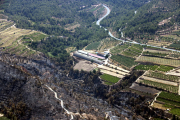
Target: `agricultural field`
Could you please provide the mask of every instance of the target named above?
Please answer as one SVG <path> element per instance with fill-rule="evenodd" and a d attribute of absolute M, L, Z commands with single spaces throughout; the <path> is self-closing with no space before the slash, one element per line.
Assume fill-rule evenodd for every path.
<path fill-rule="evenodd" d="M 0 37 L 1 38 L 0 43 L 1 47 L 6 47 L 12 45 L 13 41 L 14 42 L 22 36 L 25 35 L 33 34 L 35 31 L 22 29 L 17 28 L 14 26 L 12 26 L 8 28 L 3 31 L 0 32 L 1 36 Z"/>
<path fill-rule="evenodd" d="M 115 72 L 103 69 L 100 69 L 100 71 L 101 73 L 110 75 L 116 77 L 121 78 L 125 77 L 123 75 L 118 73 L 117 71 L 117 73 Z"/>
<path fill-rule="evenodd" d="M 138 65 L 133 69 L 138 70 L 146 70 L 159 71 L 166 72 L 174 69 L 174 67 L 161 65 L 160 66 L 156 65 L 145 65 L 139 64 L 141 65 Z"/>
<path fill-rule="evenodd" d="M 149 93 L 153 95 L 154 95 L 160 92 L 161 91 L 157 90 L 154 88 L 149 87 L 140 85 L 136 83 L 133 83 L 130 88 L 134 90 L 140 91 L 145 93 Z"/>
<path fill-rule="evenodd" d="M 0 21 L 0 31 L 2 31 L 8 28 L 9 27 L 11 27 L 14 23 L 10 21 L 2 20 L 4 21 Z"/>
<path fill-rule="evenodd" d="M 147 48 L 143 51 L 145 52 L 149 51 L 148 52 L 156 53 L 169 54 L 173 52 L 171 51 L 159 49 Z"/>
<path fill-rule="evenodd" d="M 138 70 L 152 70 L 154 71 L 160 66 L 156 65 L 145 65 L 139 64 L 141 65 L 138 65 L 133 69 Z"/>
<path fill-rule="evenodd" d="M 103 40 L 102 41 L 102 42 L 98 50 L 100 51 L 98 52 L 103 52 L 119 44 L 121 42 L 116 40 L 115 40 L 111 38 L 107 38 Z"/>
<path fill-rule="evenodd" d="M 179 82 L 179 77 L 178 76 L 168 75 L 158 72 L 148 71 L 150 72 L 147 72 L 146 76 L 155 78 L 160 79 L 171 81 L 175 82 Z"/>
<path fill-rule="evenodd" d="M 119 65 L 123 65 L 129 68 L 131 68 L 133 66 L 139 64 L 134 61 L 136 59 L 128 57 L 121 55 L 112 55 L 111 58 L 113 60 L 112 63 L 114 61 L 119 63 Z"/>
<path fill-rule="evenodd" d="M 35 42 L 42 40 L 45 40 L 43 39 L 49 36 L 45 34 L 40 32 L 35 32 L 35 33 L 28 35 L 23 36 L 22 42 L 24 38 L 25 39 L 30 39 Z"/>
<path fill-rule="evenodd" d="M 139 56 L 139 54 L 140 56 L 143 50 L 143 46 L 134 44 L 130 46 L 126 49 L 125 48 L 125 52 L 124 50 L 121 54 L 125 56 L 135 58 Z"/>
<path fill-rule="evenodd" d="M 100 76 L 100 78 L 106 81 L 105 84 L 110 85 L 111 85 L 118 82 L 120 79 L 120 78 L 112 76 L 107 74 L 104 74 Z"/>
<path fill-rule="evenodd" d="M 121 75 L 127 75 L 129 73 L 127 73 L 122 70 L 116 68 L 108 67 L 103 65 L 99 65 L 98 68 L 101 69 L 107 70 Z"/>
<path fill-rule="evenodd" d="M 150 45 L 162 47 L 160 46 L 166 46 L 170 45 L 170 43 L 165 41 L 159 41 L 155 40 L 157 41 L 153 40 L 149 40 L 147 44 Z"/>
<path fill-rule="evenodd" d="M 142 53 L 144 54 L 142 55 L 150 56 L 155 57 L 153 56 L 158 57 L 164 57 L 168 55 L 169 54 L 163 53 L 156 53 L 147 51 Z"/>
<path fill-rule="evenodd" d="M 38 54 L 38 52 L 29 48 L 28 45 L 29 43 L 30 45 L 31 41 L 38 41 L 45 38 L 46 37 L 48 36 L 44 34 L 43 33 L 32 30 L 21 29 L 14 27 L 16 26 L 11 26 L 11 27 L 4 29 L 6 30 L 0 31 L 1 36 L 0 45 L 2 47 L 4 47 L 3 51 L 6 52 L 13 54 L 29 57 L 34 55 L 37 54 Z"/>
<path fill-rule="evenodd" d="M 172 44 L 168 46 L 168 48 L 177 49 L 175 50 L 180 50 L 180 41 L 177 41 Z M 180 37 L 179 36 L 179 38 L 180 38 Z"/>
<path fill-rule="evenodd" d="M 157 99 L 157 101 L 163 102 L 165 104 L 162 104 L 164 108 L 165 106 L 166 109 L 170 109 L 170 111 L 168 111 L 174 115 L 176 115 L 180 116 L 180 107 L 179 109 L 180 105 L 180 96 L 176 94 L 164 92 L 161 92 Z M 156 107 L 155 105 L 154 107 Z"/>
<path fill-rule="evenodd" d="M 90 44 L 84 49 L 89 50 L 97 50 L 101 43 L 102 42 L 94 42 Z"/>
<path fill-rule="evenodd" d="M 180 77 L 180 69 L 176 69 L 172 70 L 165 74 L 169 75 L 172 75 Z"/>
<path fill-rule="evenodd" d="M 148 80 L 140 80 L 139 83 L 142 84 L 154 87 L 165 90 L 166 91 L 168 91 L 174 93 L 178 93 L 178 89 L 179 91 L 178 86 L 174 86 L 165 84 L 152 81 Z"/>
<path fill-rule="evenodd" d="M 124 45 L 119 45 L 110 50 L 111 54 L 115 55 L 120 54 L 122 53 L 120 52 L 122 52 L 129 47 L 129 44 L 122 44 Z"/>
<path fill-rule="evenodd" d="M 180 60 L 174 59 L 169 59 L 154 57 L 146 56 L 142 56 L 140 57 L 135 61 L 140 62 L 149 62 L 161 65 L 166 65 L 176 67 L 180 66 Z"/>

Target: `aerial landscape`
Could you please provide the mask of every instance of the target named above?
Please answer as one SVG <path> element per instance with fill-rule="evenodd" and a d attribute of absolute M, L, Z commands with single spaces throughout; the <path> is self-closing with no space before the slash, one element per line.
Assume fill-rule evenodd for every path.
<path fill-rule="evenodd" d="M 0 120 L 179 120 L 180 118 L 180 0 L 0 0 Z"/>

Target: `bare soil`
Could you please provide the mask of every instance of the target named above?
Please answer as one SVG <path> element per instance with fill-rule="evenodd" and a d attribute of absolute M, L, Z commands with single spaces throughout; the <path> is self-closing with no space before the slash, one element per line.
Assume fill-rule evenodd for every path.
<path fill-rule="evenodd" d="M 93 62 L 93 64 L 89 61 L 84 60 L 80 60 L 74 67 L 74 69 L 87 71 L 91 71 L 97 67 Z"/>
<path fill-rule="evenodd" d="M 154 95 L 160 92 L 160 91 L 153 88 L 144 86 L 140 86 L 139 84 L 135 83 L 134 82 L 130 88 L 132 89 L 136 89 L 135 90 L 147 93 L 150 93 Z"/>

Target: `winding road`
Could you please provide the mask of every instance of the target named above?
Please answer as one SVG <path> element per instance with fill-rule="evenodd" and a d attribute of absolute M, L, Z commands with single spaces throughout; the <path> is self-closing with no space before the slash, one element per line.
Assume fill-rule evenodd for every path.
<path fill-rule="evenodd" d="M 112 33 L 109 31 L 108 33 L 110 37 L 111 37 L 117 40 L 124 42 L 135 44 L 144 45 L 153 47 L 158 48 L 159 48 L 172 51 L 179 52 L 180 52 L 179 50 L 170 49 L 168 48 L 164 48 L 156 46 L 144 44 L 139 43 L 135 41 L 127 41 L 114 37 Z M 103 4 L 103 8 L 104 6 L 107 11 L 105 15 L 96 22 L 96 25 L 100 25 L 98 26 L 102 27 L 100 24 L 100 22 L 110 14 L 110 10 L 107 6 Z M 108 30 L 106 28 L 103 29 Z"/>

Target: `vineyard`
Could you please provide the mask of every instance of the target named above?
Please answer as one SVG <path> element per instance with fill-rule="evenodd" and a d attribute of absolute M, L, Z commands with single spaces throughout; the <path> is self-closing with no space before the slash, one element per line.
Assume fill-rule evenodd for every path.
<path fill-rule="evenodd" d="M 123 65 L 129 68 L 137 64 L 134 60 L 135 60 L 135 59 L 128 57 L 120 55 L 112 55 L 111 59 L 117 62 L 121 65 Z"/>
<path fill-rule="evenodd" d="M 98 49 L 99 45 L 100 47 L 101 42 L 94 42 L 90 44 L 86 47 L 86 50 L 94 50 Z"/>
<path fill-rule="evenodd" d="M 178 93 L 178 87 L 176 86 L 169 85 L 160 83 L 147 80 L 142 80 L 141 79 L 140 84 L 142 84 L 154 87 L 165 90 L 166 91 L 168 91 L 174 93 Z"/>
<path fill-rule="evenodd" d="M 166 80 L 175 82 L 179 82 L 179 77 L 177 76 L 170 75 L 166 75 L 162 73 L 158 72 L 155 72 L 149 71 L 149 73 L 145 75 L 147 76 L 156 78 Z"/>
<path fill-rule="evenodd" d="M 172 59 L 168 59 L 155 57 L 143 56 L 142 56 L 137 60 L 135 61 L 140 62 L 149 62 L 158 64 L 163 65 L 167 65 L 176 67 L 180 66 L 180 60 Z"/>
<path fill-rule="evenodd" d="M 120 78 L 112 76 L 107 74 L 104 74 L 100 76 L 100 78 L 106 81 L 105 84 L 110 85 L 111 85 L 118 82 Z"/>

